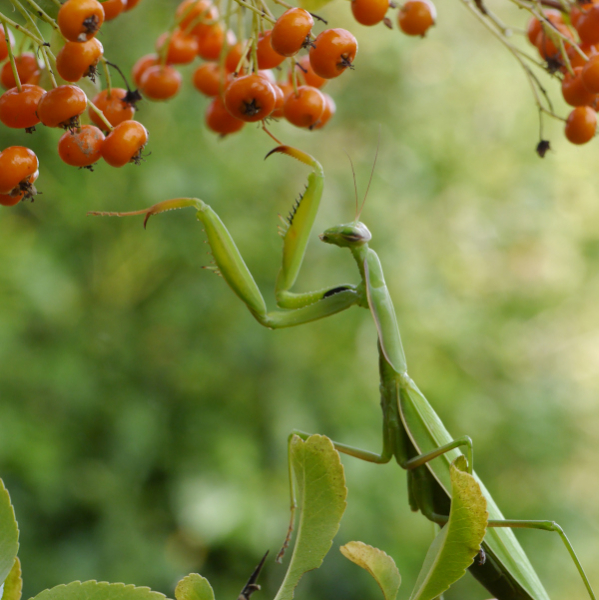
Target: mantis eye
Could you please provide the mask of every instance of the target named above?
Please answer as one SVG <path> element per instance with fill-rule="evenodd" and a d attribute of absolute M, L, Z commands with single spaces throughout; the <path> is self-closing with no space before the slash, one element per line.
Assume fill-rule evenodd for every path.
<path fill-rule="evenodd" d="M 344 237 L 348 242 L 358 242 L 363 240 L 363 238 L 360 234 L 356 233 L 351 233 L 353 234 L 345 234 Z"/>

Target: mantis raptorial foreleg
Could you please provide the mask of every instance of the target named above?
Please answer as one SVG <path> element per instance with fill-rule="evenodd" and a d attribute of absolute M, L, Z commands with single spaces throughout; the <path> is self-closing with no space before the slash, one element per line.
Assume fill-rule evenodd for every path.
<path fill-rule="evenodd" d="M 323 174 L 321 165 L 310 156 L 298 150 L 285 146 L 279 146 L 269 153 L 284 153 L 312 167 L 313 171 L 309 176 L 305 192 L 295 204 L 288 218 L 283 235 L 283 253 L 282 264 L 275 286 L 275 296 L 278 306 L 284 310 L 268 311 L 264 299 L 231 235 L 214 210 L 207 204 L 197 198 L 181 198 L 164 201 L 144 210 L 129 212 L 91 212 L 92 215 L 113 216 L 145 215 L 144 226 L 150 216 L 178 208 L 191 207 L 196 209 L 198 218 L 204 226 L 216 268 L 238 297 L 242 300 L 259 323 L 273 329 L 299 325 L 341 312 L 355 304 L 365 304 L 363 286 L 347 284 L 304 293 L 294 293 L 290 291 L 296 281 L 303 259 L 306 247 L 319 206 L 323 187 Z"/>

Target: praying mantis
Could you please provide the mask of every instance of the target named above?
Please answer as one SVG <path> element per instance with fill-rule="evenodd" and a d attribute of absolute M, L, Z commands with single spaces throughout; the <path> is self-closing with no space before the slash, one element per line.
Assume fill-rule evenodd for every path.
<path fill-rule="evenodd" d="M 474 577 L 499 600 L 548 600 L 548 595 L 523 550 L 512 532 L 512 528 L 532 528 L 558 533 L 571 557 L 591 599 L 596 598 L 579 559 L 561 527 L 553 521 L 529 520 L 506 520 L 472 467 L 473 443 L 469 436 L 453 439 L 429 403 L 408 374 L 406 360 L 395 313 L 378 256 L 369 246 L 372 235 L 360 220 L 358 210 L 354 222 L 330 228 L 320 235 L 322 242 L 349 249 L 357 265 L 360 279 L 358 284 L 344 284 L 309 292 L 297 293 L 291 291 L 298 276 L 323 192 L 324 176 L 322 166 L 311 156 L 290 146 L 279 146 L 267 154 L 282 153 L 296 159 L 312 168 L 305 192 L 295 204 L 284 227 L 282 266 L 276 281 L 275 294 L 278 310 L 269 312 L 261 293 L 226 227 L 210 206 L 195 198 L 178 198 L 161 202 L 145 210 L 123 213 L 91 213 L 109 216 L 145 215 L 144 226 L 150 216 L 172 209 L 194 207 L 204 227 L 215 263 L 214 267 L 261 325 L 273 329 L 296 326 L 329 316 L 355 306 L 369 309 L 376 327 L 378 340 L 381 404 L 383 415 L 383 435 L 382 452 L 376 453 L 333 442 L 339 452 L 373 463 L 384 464 L 394 459 L 407 472 L 409 501 L 412 510 L 421 512 L 427 519 L 442 527 L 447 521 L 451 495 L 450 466 L 461 454 L 466 456 L 469 471 L 476 479 L 486 500 L 489 515 L 488 526 L 479 557 L 469 568 Z M 310 434 L 293 432 L 304 440 Z M 292 514 L 295 506 L 292 478 Z"/>

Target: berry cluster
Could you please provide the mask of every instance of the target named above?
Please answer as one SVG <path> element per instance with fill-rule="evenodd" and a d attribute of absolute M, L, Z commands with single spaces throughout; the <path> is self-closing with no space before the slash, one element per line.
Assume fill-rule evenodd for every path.
<path fill-rule="evenodd" d="M 158 37 L 155 54 L 144 55 L 133 67 L 133 79 L 145 97 L 156 100 L 166 100 L 176 95 L 182 85 L 182 77 L 173 65 L 190 64 L 197 56 L 204 61 L 193 73 L 193 83 L 198 91 L 211 99 L 205 113 L 206 124 L 213 131 L 223 136 L 240 130 L 245 123 L 284 118 L 297 127 L 313 130 L 323 128 L 336 111 L 334 99 L 320 90 L 327 82 L 353 67 L 358 45 L 353 33 L 341 28 L 326 29 L 317 35 L 313 31 L 315 20 L 323 20 L 302 8 L 290 7 L 276 19 L 264 6 L 261 11 L 242 0 L 238 3 L 254 11 L 253 27 L 249 36 L 238 41 L 230 26 L 228 18 L 221 18 L 217 7 L 209 0 L 183 0 L 176 10 L 174 28 Z M 410 35 L 424 35 L 435 20 L 436 12 L 431 0 L 408 0 L 399 11 L 398 22 L 401 30 Z M 359 23 L 370 26 L 384 21 L 390 27 L 390 20 L 385 16 L 392 5 L 388 0 L 351 0 L 352 12 Z"/>
<path fill-rule="evenodd" d="M 147 130 L 134 119 L 136 94 L 123 89 L 108 87 L 90 101 L 83 90 L 74 84 L 84 77 L 96 78 L 98 65 L 102 62 L 109 77 L 102 45 L 95 37 L 103 23 L 134 7 L 140 0 L 111 0 L 101 3 L 96 0 L 68 0 L 61 5 L 54 23 L 56 31 L 61 34 L 63 45 L 55 56 L 43 40 L 35 22 L 30 29 L 11 23 L 40 54 L 44 60 L 38 61 L 34 52 L 20 52 L 16 57 L 13 50 L 15 42 L 6 18 L 1 15 L 0 62 L 4 62 L 0 72 L 0 81 L 6 90 L 0 97 L 0 120 L 5 126 L 33 133 L 37 124 L 66 130 L 58 142 L 58 153 L 62 160 L 69 165 L 89 168 L 101 158 L 114 167 L 120 167 L 130 162 L 138 162 L 148 138 Z M 37 193 L 33 184 L 38 175 L 38 159 L 32 151 L 20 145 L 3 150 L 0 154 L 0 205 L 12 205 Z M 82 125 L 80 118 L 89 107 L 89 118 L 95 125 Z M 45 70 L 49 83 L 48 90 L 38 85 Z M 66 82 L 58 85 L 56 74 Z"/>
<path fill-rule="evenodd" d="M 565 102 L 574 108 L 566 120 L 565 131 L 566 139 L 575 144 L 584 144 L 591 140 L 596 133 L 597 121 L 596 112 L 599 107 L 599 5 L 591 4 L 581 4 L 572 6 L 569 15 L 555 9 L 545 9 L 540 18 L 534 17 L 530 20 L 527 30 L 527 38 L 537 49 L 540 55 L 546 62 L 548 71 L 562 75 L 561 90 Z"/>
<path fill-rule="evenodd" d="M 247 39 L 237 40 L 226 19 L 220 18 L 218 9 L 208 0 L 184 0 L 175 11 L 175 28 L 157 38 L 156 53 L 142 57 L 133 67 L 133 78 L 143 95 L 151 99 L 165 100 L 179 92 L 182 78 L 173 65 L 191 63 L 197 55 L 204 61 L 193 73 L 193 83 L 197 90 L 212 99 L 205 112 L 206 125 L 217 133 L 224 135 L 239 131 L 246 122 L 256 122 L 271 118 L 284 118 L 298 127 L 317 129 L 323 127 L 335 112 L 335 103 L 329 95 L 319 91 L 329 79 L 336 78 L 352 66 L 358 47 L 355 37 L 345 29 L 328 29 L 317 35 L 313 34 L 314 16 L 303 8 L 289 8 L 276 21 L 269 11 L 255 16 L 252 32 Z M 302 51 L 306 51 L 305 56 L 297 56 Z M 287 59 L 287 73 L 283 67 Z"/>
<path fill-rule="evenodd" d="M 220 10 L 209 0 L 183 0 L 175 10 L 173 26 L 156 40 L 156 52 L 139 59 L 133 69 L 133 79 L 139 90 L 112 87 L 109 67 L 120 69 L 105 59 L 103 46 L 96 37 L 104 23 L 133 8 L 140 0 L 52 0 L 58 8 L 53 18 L 33 0 L 9 0 L 25 21 L 20 25 L 0 12 L 0 82 L 7 91 L 0 96 L 0 121 L 6 126 L 32 132 L 37 124 L 66 129 L 58 144 L 59 156 L 69 165 L 89 168 L 101 158 L 116 168 L 139 160 L 149 134 L 135 119 L 136 103 L 143 95 L 152 100 L 167 100 L 177 94 L 183 82 L 177 67 L 202 59 L 192 76 L 194 87 L 210 99 L 204 115 L 208 128 L 223 136 L 239 131 L 247 122 L 261 123 L 266 132 L 268 120 L 283 118 L 297 127 L 313 130 L 324 127 L 337 110 L 333 98 L 321 90 L 327 83 L 353 67 L 359 45 L 349 30 L 329 27 L 321 17 L 301 7 L 291 7 L 283 0 L 273 0 L 286 9 L 276 17 L 265 0 L 223 0 Z M 529 81 L 540 114 L 541 133 L 537 151 L 543 157 L 550 145 L 543 137 L 543 115 L 564 121 L 566 138 L 577 145 L 590 141 L 596 133 L 599 104 L 599 0 L 510 0 L 533 15 L 526 33 L 542 60 L 529 56 L 509 40 L 511 29 L 489 10 L 483 0 L 461 0 L 480 22 L 505 45 L 521 65 Z M 408 35 L 423 37 L 436 20 L 436 10 L 431 0 L 407 0 L 400 7 L 392 0 L 351 0 L 351 11 L 359 25 L 394 27 L 388 10 L 397 9 L 397 27 Z M 574 109 L 566 119 L 555 113 L 549 96 L 532 69 L 535 63 L 560 81 L 563 98 Z M 8 176 L 0 192 L 7 203 L 33 196 L 38 159 L 16 183 Z M 91 100 L 77 84 L 83 76 L 94 80 L 101 73 L 105 78 L 105 88 Z M 11 160 L 21 161 L 20 146 L 0 153 L 0 179 L 6 175 L 2 170 L 12 169 Z M 60 39 L 56 54 L 45 40 L 37 22 L 48 24 Z M 320 7 L 329 0 L 310 0 L 311 6 Z M 81 117 L 86 111 L 91 124 L 81 124 Z M 15 46 L 14 32 L 22 36 Z"/>

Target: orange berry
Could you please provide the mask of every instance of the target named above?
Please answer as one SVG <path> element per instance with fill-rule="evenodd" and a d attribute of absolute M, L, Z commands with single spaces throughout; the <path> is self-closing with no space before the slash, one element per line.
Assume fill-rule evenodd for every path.
<path fill-rule="evenodd" d="M 198 67 L 193 74 L 193 84 L 198 91 L 209 97 L 217 96 L 220 90 L 221 82 L 226 76 L 225 72 L 221 70 L 218 64 L 214 62 L 206 62 Z"/>
<path fill-rule="evenodd" d="M 567 45 L 566 44 L 567 48 L 566 52 L 570 61 L 572 68 L 580 67 L 584 67 L 587 63 L 577 51 L 576 48 L 579 48 L 589 59 L 594 55 L 598 54 L 598 50 L 596 45 L 584 44 L 580 44 L 576 46 L 572 45 Z"/>
<path fill-rule="evenodd" d="M 23 190 L 30 177 L 38 170 L 39 162 L 34 152 L 27 148 L 19 146 L 12 146 L 0 152 L 0 194 L 13 194 Z"/>
<path fill-rule="evenodd" d="M 594 137 L 597 124 L 597 119 L 596 112 L 590 107 L 585 106 L 575 108 L 570 114 L 567 119 L 565 127 L 565 133 L 566 137 L 571 143 L 580 145 L 588 142 Z"/>
<path fill-rule="evenodd" d="M 132 77 L 137 87 L 140 87 L 141 83 L 141 78 L 144 72 L 150 67 L 158 65 L 160 62 L 158 55 L 154 54 L 149 54 L 141 57 L 134 65 L 132 69 Z"/>
<path fill-rule="evenodd" d="M 126 9 L 127 5 L 127 0 L 107 0 L 102 3 L 102 6 L 105 12 L 105 21 L 109 21 L 116 18 L 118 16 Z"/>
<path fill-rule="evenodd" d="M 156 49 L 159 55 L 161 55 L 165 44 L 169 44 L 166 53 L 166 62 L 170 64 L 187 64 L 192 62 L 198 54 L 198 41 L 196 37 L 184 33 L 180 30 L 175 30 L 172 34 L 167 32 L 162 34 L 158 39 L 156 43 Z"/>
<path fill-rule="evenodd" d="M 40 122 L 37 113 L 39 101 L 46 92 L 44 89 L 38 86 L 29 84 L 24 84 L 20 93 L 17 87 L 12 88 L 0 96 L 0 121 L 8 127 L 20 129 L 30 129 Z"/>
<path fill-rule="evenodd" d="M 270 116 L 273 118 L 278 119 L 284 117 L 284 105 L 286 97 L 284 91 L 279 85 L 275 84 L 272 87 L 275 93 L 275 105 L 272 112 Z"/>
<path fill-rule="evenodd" d="M 334 78 L 342 74 L 348 67 L 352 67 L 353 61 L 357 53 L 358 47 L 357 40 L 348 30 L 337 28 L 326 30 L 319 34 L 310 50 L 309 57 L 312 68 L 316 75 L 326 79 Z"/>
<path fill-rule="evenodd" d="M 226 40 L 229 46 L 235 45 L 235 36 L 229 31 L 226 35 L 224 28 L 218 23 L 208 28 L 200 35 L 196 37 L 198 44 L 198 55 L 205 60 L 214 61 L 219 58 L 221 50 Z"/>
<path fill-rule="evenodd" d="M 0 194 L 0 205 L 9 207 L 18 204 L 23 198 L 24 192 L 20 192 L 14 195 L 6 194 Z"/>
<path fill-rule="evenodd" d="M 316 123 L 310 129 L 320 129 L 324 127 L 335 113 L 336 111 L 336 105 L 333 99 L 329 94 L 323 93 L 325 101 L 325 107 L 323 113 Z"/>
<path fill-rule="evenodd" d="M 219 17 L 218 9 L 214 6 L 210 0 L 184 0 L 178 7 L 176 11 L 176 17 L 179 23 L 179 28 L 189 34 L 200 36 L 204 34 L 215 22 Z"/>
<path fill-rule="evenodd" d="M 41 74 L 41 67 L 34 54 L 27 52 L 15 57 L 15 62 L 21 84 L 31 84 L 36 85 L 39 81 Z M 0 81 L 5 89 L 9 89 L 16 87 L 16 83 L 10 62 L 6 62 L 3 66 L 0 75 Z"/>
<path fill-rule="evenodd" d="M 265 78 L 257 74 L 250 74 L 233 80 L 227 88 L 224 95 L 224 100 L 225 106 L 232 116 L 246 122 L 255 122 L 263 120 L 271 114 L 275 106 L 276 96 L 272 86 Z"/>
<path fill-rule="evenodd" d="M 211 101 L 206 110 L 205 119 L 208 128 L 222 136 L 237 132 L 245 125 L 244 121 L 238 119 L 232 116 L 225 107 L 223 100 L 217 96 Z"/>
<path fill-rule="evenodd" d="M 120 88 L 112 88 L 110 91 L 106 89 L 97 94 L 93 100 L 93 104 L 101 111 L 112 126 L 114 127 L 126 120 L 132 120 L 135 113 L 135 107 L 132 103 L 127 101 L 127 90 Z M 99 116 L 91 107 L 88 112 L 90 118 L 100 129 L 105 130 L 106 126 Z"/>
<path fill-rule="evenodd" d="M 0 62 L 4 61 L 8 56 L 8 46 L 6 42 L 4 29 L 0 24 Z M 14 39 L 12 34 L 9 29 L 8 33 L 11 47 L 11 49 L 14 44 Z"/>
<path fill-rule="evenodd" d="M 398 24 L 402 31 L 408 35 L 419 36 L 424 36 L 430 27 L 434 25 L 436 20 L 436 9 L 433 3 L 429 0 L 408 0 L 401 8 L 398 14 Z"/>
<path fill-rule="evenodd" d="M 130 120 L 121 123 L 113 129 L 105 139 L 100 149 L 101 155 L 108 164 L 114 167 L 121 167 L 130 162 L 140 163 L 141 153 L 147 142 L 148 138 L 148 133 L 144 126 L 138 122 Z"/>
<path fill-rule="evenodd" d="M 92 125 L 83 125 L 81 128 L 65 132 L 60 139 L 58 145 L 58 152 L 61 159 L 68 165 L 79 167 L 87 167 L 98 161 L 101 157 L 101 147 L 105 138 L 104 134 L 96 127 Z"/>
<path fill-rule="evenodd" d="M 270 40 L 272 48 L 277 54 L 287 57 L 295 55 L 306 44 L 313 26 L 314 22 L 313 18 L 308 11 L 301 8 L 290 8 L 278 18 L 273 27 Z"/>
<path fill-rule="evenodd" d="M 594 44 L 599 43 L 599 5 L 591 4 L 593 5 L 586 5 L 581 8 L 581 14 L 577 20 L 576 29 L 583 43 Z"/>
<path fill-rule="evenodd" d="M 559 47 L 559 43 L 554 42 L 553 38 L 551 33 L 547 33 L 544 29 L 537 36 L 536 45 L 540 54 L 545 60 L 556 59 L 560 59 L 561 52 Z M 551 28 L 558 31 L 563 35 L 572 40 L 573 40 L 573 35 L 569 28 L 564 24 L 558 24 L 560 23 L 551 26 L 547 25 L 546 26 L 548 32 Z M 570 45 L 564 41 L 564 46 L 566 50 Z"/>
<path fill-rule="evenodd" d="M 280 82 L 276 85 L 282 90 L 284 96 L 284 100 L 287 100 L 288 96 L 295 91 L 294 90 L 292 83 L 284 82 Z"/>
<path fill-rule="evenodd" d="M 599 54 L 593 55 L 582 69 L 581 77 L 583 85 L 588 91 L 594 94 L 599 93 Z"/>
<path fill-rule="evenodd" d="M 95 79 L 96 67 L 103 54 L 103 47 L 99 40 L 93 38 L 86 42 L 67 42 L 60 51 L 56 58 L 56 65 L 59 75 L 65 80 L 71 82 L 75 82 L 85 76 Z"/>
<path fill-rule="evenodd" d="M 284 56 L 276 52 L 272 47 L 271 42 L 272 30 L 268 30 L 260 34 L 257 44 L 257 51 L 258 65 L 259 69 L 269 69 L 274 68 L 281 64 L 285 60 Z"/>
<path fill-rule="evenodd" d="M 45 125 L 49 127 L 58 127 L 71 128 L 79 126 L 79 116 L 85 111 L 87 104 L 87 98 L 85 94 L 79 87 L 70 85 L 64 85 L 55 88 L 43 95 L 39 102 L 37 111 L 40 121 Z"/>
<path fill-rule="evenodd" d="M 269 83 L 273 86 L 276 82 L 276 79 L 271 69 L 262 69 L 257 72 L 257 75 L 263 78 Z"/>
<path fill-rule="evenodd" d="M 582 15 L 584 10 L 585 10 L 589 7 L 591 3 L 586 2 L 581 4 L 576 3 L 571 6 L 570 15 L 570 21 L 573 27 L 576 28 L 579 20 Z"/>
<path fill-rule="evenodd" d="M 95 36 L 104 21 L 105 15 L 102 4 L 96 0 L 67 0 L 61 7 L 58 13 L 57 20 L 58 25 L 62 33 L 67 40 L 74 42 L 82 42 L 90 39 Z"/>
<path fill-rule="evenodd" d="M 351 0 L 351 7 L 352 13 L 357 22 L 366 26 L 371 26 L 377 24 L 383 20 L 389 7 L 389 3 L 388 0 Z"/>
<path fill-rule="evenodd" d="M 139 4 L 140 0 L 126 0 L 126 4 L 125 11 L 128 11 L 132 9 Z"/>
<path fill-rule="evenodd" d="M 595 94 L 587 90 L 583 82 L 582 76 L 583 68 L 581 67 L 574 68 L 574 74 L 573 76 L 568 73 L 566 73 L 562 82 L 562 93 L 565 101 L 572 106 L 585 106 L 593 104 L 596 98 Z"/>
<path fill-rule="evenodd" d="M 0 205 L 7 206 L 13 206 L 24 199 L 32 198 L 38 192 L 33 185 L 39 175 L 39 170 L 36 170 L 35 172 L 24 180 L 19 187 L 14 190 L 12 194 L 0 194 Z"/>
<path fill-rule="evenodd" d="M 536 17 L 532 17 L 528 23 L 527 32 L 527 36 L 531 44 L 536 45 L 536 39 L 543 28 L 541 22 Z M 554 9 L 544 9 L 544 14 L 547 19 L 554 24 L 563 23 L 563 18 L 560 12 Z"/>
<path fill-rule="evenodd" d="M 297 94 L 291 93 L 284 102 L 284 116 L 289 122 L 298 127 L 309 128 L 316 124 L 323 114 L 325 107 L 325 99 L 323 94 L 316 88 L 308 86 L 300 86 L 297 91 Z"/>
<path fill-rule="evenodd" d="M 171 98 L 177 94 L 181 86 L 182 80 L 181 74 L 171 66 L 167 65 L 158 65 L 147 68 L 141 77 L 140 84 L 140 89 L 145 96 L 152 100 L 166 100 Z"/>
<path fill-rule="evenodd" d="M 237 72 L 237 68 L 240 63 L 246 43 L 242 42 L 238 42 L 231 47 L 228 52 L 226 57 L 225 64 L 226 69 L 231 73 L 236 73 L 242 74 L 245 72 L 245 68 L 242 62 L 242 65 Z"/>
<path fill-rule="evenodd" d="M 306 85 L 321 89 L 327 82 L 328 80 L 317 75 L 314 71 L 310 62 L 310 57 L 306 55 L 298 59 L 295 67 L 300 80 L 305 82 Z M 291 75 L 290 77 L 290 83 L 291 81 Z"/>

